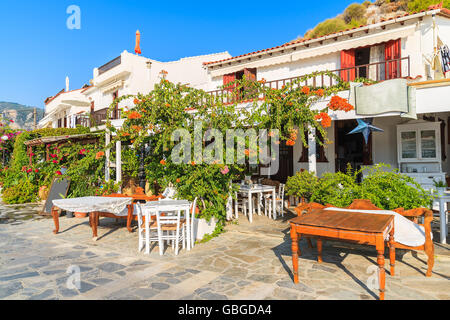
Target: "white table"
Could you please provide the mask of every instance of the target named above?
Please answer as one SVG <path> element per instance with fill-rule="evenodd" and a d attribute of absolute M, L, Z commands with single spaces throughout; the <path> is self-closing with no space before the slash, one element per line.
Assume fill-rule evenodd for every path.
<path fill-rule="evenodd" d="M 437 201 L 439 202 L 440 222 L 440 240 L 441 244 L 446 244 L 446 237 L 448 232 L 447 223 L 447 212 L 446 214 L 447 206 L 447 202 L 450 202 L 450 192 L 446 191 L 443 195 L 438 195 Z"/>
<path fill-rule="evenodd" d="M 185 200 L 161 200 L 159 201 L 150 201 L 142 205 L 143 214 L 145 217 L 146 248 L 146 253 L 149 254 L 150 250 L 150 231 L 149 231 L 151 216 L 155 215 L 156 211 L 162 212 L 179 211 L 185 211 L 185 215 L 187 230 L 187 250 L 190 250 L 191 244 L 191 236 L 190 227 L 191 229 L 190 221 L 190 217 L 189 213 L 191 205 L 189 201 Z"/>
<path fill-rule="evenodd" d="M 263 193 L 272 192 L 273 204 L 273 218 L 276 219 L 276 195 L 275 186 L 263 185 L 258 185 L 256 184 L 251 186 L 247 185 L 240 185 L 240 188 L 238 192 L 244 195 L 248 196 L 248 200 L 249 206 L 248 210 L 249 214 L 249 220 L 251 224 L 252 222 L 253 209 L 252 202 L 252 194 L 258 194 L 258 215 L 262 214 L 261 213 L 261 208 L 259 204 L 262 197 Z"/>

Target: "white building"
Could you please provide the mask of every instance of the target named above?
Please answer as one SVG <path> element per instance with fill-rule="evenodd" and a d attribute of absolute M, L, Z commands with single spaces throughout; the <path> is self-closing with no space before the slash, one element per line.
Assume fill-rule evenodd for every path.
<path fill-rule="evenodd" d="M 315 139 L 309 139 L 310 148 L 304 148 L 299 138 L 293 147 L 281 145 L 280 150 L 282 154 L 279 173 L 272 178 L 283 181 L 289 176 L 302 169 L 314 171 L 319 175 L 344 169 L 348 162 L 354 167 L 384 162 L 415 177 L 427 188 L 432 187 L 433 179 L 444 179 L 450 168 L 450 97 L 450 80 L 432 68 L 431 62 L 435 48 L 442 42 L 450 47 L 450 9 L 437 9 L 397 17 L 376 23 L 308 40 L 297 40 L 279 46 L 234 57 L 205 63 L 209 77 L 209 90 L 217 92 L 218 88 L 235 79 L 239 79 L 245 74 L 252 76 L 257 80 L 265 79 L 267 86 L 278 87 L 298 77 L 317 71 L 332 71 L 346 81 L 351 81 L 359 76 L 389 83 L 398 78 L 407 78 L 410 86 L 416 88 L 415 100 L 418 120 L 412 121 L 400 116 L 402 112 L 386 112 L 369 115 L 362 115 L 355 112 L 345 112 L 329 113 L 333 120 L 331 127 L 327 129 L 328 137 L 333 143 L 325 147 L 316 146 Z M 356 118 L 367 118 L 374 117 L 373 124 L 385 131 L 378 133 L 372 133 L 366 145 L 361 134 L 347 135 L 356 125 Z M 331 79 L 327 77 L 318 77 L 306 85 L 314 87 L 327 86 Z M 349 97 L 349 91 L 339 93 L 344 97 Z M 329 101 L 323 101 L 319 103 L 322 107 Z"/>
<path fill-rule="evenodd" d="M 160 74 L 163 69 L 168 72 L 166 77 L 170 82 L 186 84 L 196 88 L 202 89 L 207 87 L 208 79 L 207 71 L 203 66 L 204 62 L 213 60 L 231 58 L 230 54 L 226 52 L 183 58 L 177 61 L 161 62 L 124 51 L 118 57 L 93 70 L 93 78 L 90 82 L 91 86 L 85 88 L 69 91 L 68 85 L 54 96 L 45 99 L 45 117 L 39 123 L 39 127 L 74 127 L 78 124 L 101 128 L 106 118 L 106 112 L 115 98 L 126 95 L 145 94 L 149 93 L 160 80 Z M 132 101 L 124 100 L 119 104 L 118 109 L 133 106 Z M 119 109 L 111 114 L 112 119 L 120 119 Z"/>
<path fill-rule="evenodd" d="M 177 61 L 166 62 L 162 62 L 150 59 L 124 51 L 121 55 L 102 66 L 94 69 L 93 73 L 92 86 L 81 91 L 91 103 L 91 107 L 90 112 L 97 126 L 102 124 L 106 117 L 106 111 L 115 98 L 127 95 L 148 94 L 161 79 L 161 71 L 167 71 L 166 79 L 172 82 L 185 84 L 197 88 L 203 88 L 207 87 L 208 76 L 207 71 L 203 67 L 203 63 L 212 59 L 225 59 L 231 57 L 228 52 L 183 58 Z M 117 109 L 133 107 L 133 101 L 130 99 L 120 101 Z M 120 111 L 118 110 L 111 115 L 111 119 L 120 119 Z"/>
<path fill-rule="evenodd" d="M 66 88 L 57 93 L 55 96 L 50 97 L 45 100 L 45 117 L 39 121 L 38 126 L 40 128 L 58 128 L 67 127 L 74 128 L 78 125 L 82 125 L 86 124 L 84 113 L 86 113 L 89 109 L 90 103 L 82 93 L 83 89 L 79 89 L 70 91 L 68 85 L 68 80 L 66 80 L 67 84 Z"/>

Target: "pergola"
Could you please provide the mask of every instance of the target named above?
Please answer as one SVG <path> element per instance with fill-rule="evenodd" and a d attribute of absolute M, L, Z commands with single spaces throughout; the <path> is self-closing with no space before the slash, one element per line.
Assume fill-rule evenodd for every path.
<path fill-rule="evenodd" d="M 85 134 L 68 135 L 60 136 L 52 136 L 36 138 L 31 140 L 25 141 L 24 143 L 27 147 L 27 153 L 29 157 L 30 165 L 32 164 L 32 148 L 35 146 L 40 146 L 44 145 L 46 150 L 46 161 L 50 160 L 50 146 L 55 144 L 59 147 L 67 143 L 72 142 L 76 142 L 82 144 L 89 144 L 96 143 L 100 140 L 101 135 L 97 133 L 89 133 Z"/>

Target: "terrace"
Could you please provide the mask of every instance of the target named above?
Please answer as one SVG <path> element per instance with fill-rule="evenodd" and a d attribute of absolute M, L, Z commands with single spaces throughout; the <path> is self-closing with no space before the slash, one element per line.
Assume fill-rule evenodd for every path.
<path fill-rule="evenodd" d="M 103 236 L 94 244 L 86 235 L 90 229 L 87 219 L 62 217 L 65 227 L 61 236 L 55 237 L 51 232 L 52 220 L 35 214 L 39 208 L 30 206 L 2 206 L 2 219 L 6 220 L 0 235 L 3 245 L 0 249 L 2 260 L 0 264 L 0 299 L 193 299 L 197 300 L 210 299 L 349 299 L 377 300 L 378 291 L 368 287 L 369 274 L 368 267 L 376 265 L 376 255 L 366 247 L 341 243 L 326 243 L 324 247 L 324 260 L 320 265 L 316 260 L 316 248 L 308 248 L 306 240 L 300 241 L 300 284 L 292 283 L 290 242 L 286 220 L 270 221 L 257 215 L 252 225 L 243 219 L 238 225 L 228 225 L 226 233 L 206 243 L 197 244 L 189 253 L 182 251 L 175 257 L 170 250 L 162 257 L 156 251 L 148 255 L 136 253 L 137 233 L 130 233 L 113 219 L 105 218 L 100 227 Z M 425 256 L 397 250 L 396 276 L 387 275 L 387 285 L 386 299 L 450 299 L 448 292 L 449 259 L 448 248 L 436 245 L 436 265 L 431 278 L 425 278 Z M 65 285 L 69 276 L 65 270 L 72 265 L 80 266 L 81 287 L 70 289 Z M 29 250 L 23 250 L 24 244 Z M 35 218 L 29 219 L 30 213 Z"/>

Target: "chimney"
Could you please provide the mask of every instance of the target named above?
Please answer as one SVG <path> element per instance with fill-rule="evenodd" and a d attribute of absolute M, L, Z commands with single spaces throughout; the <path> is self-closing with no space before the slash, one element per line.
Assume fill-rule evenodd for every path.
<path fill-rule="evenodd" d="M 65 80 L 66 86 L 66 92 L 70 91 L 69 90 L 69 78 L 67 75 Z"/>

